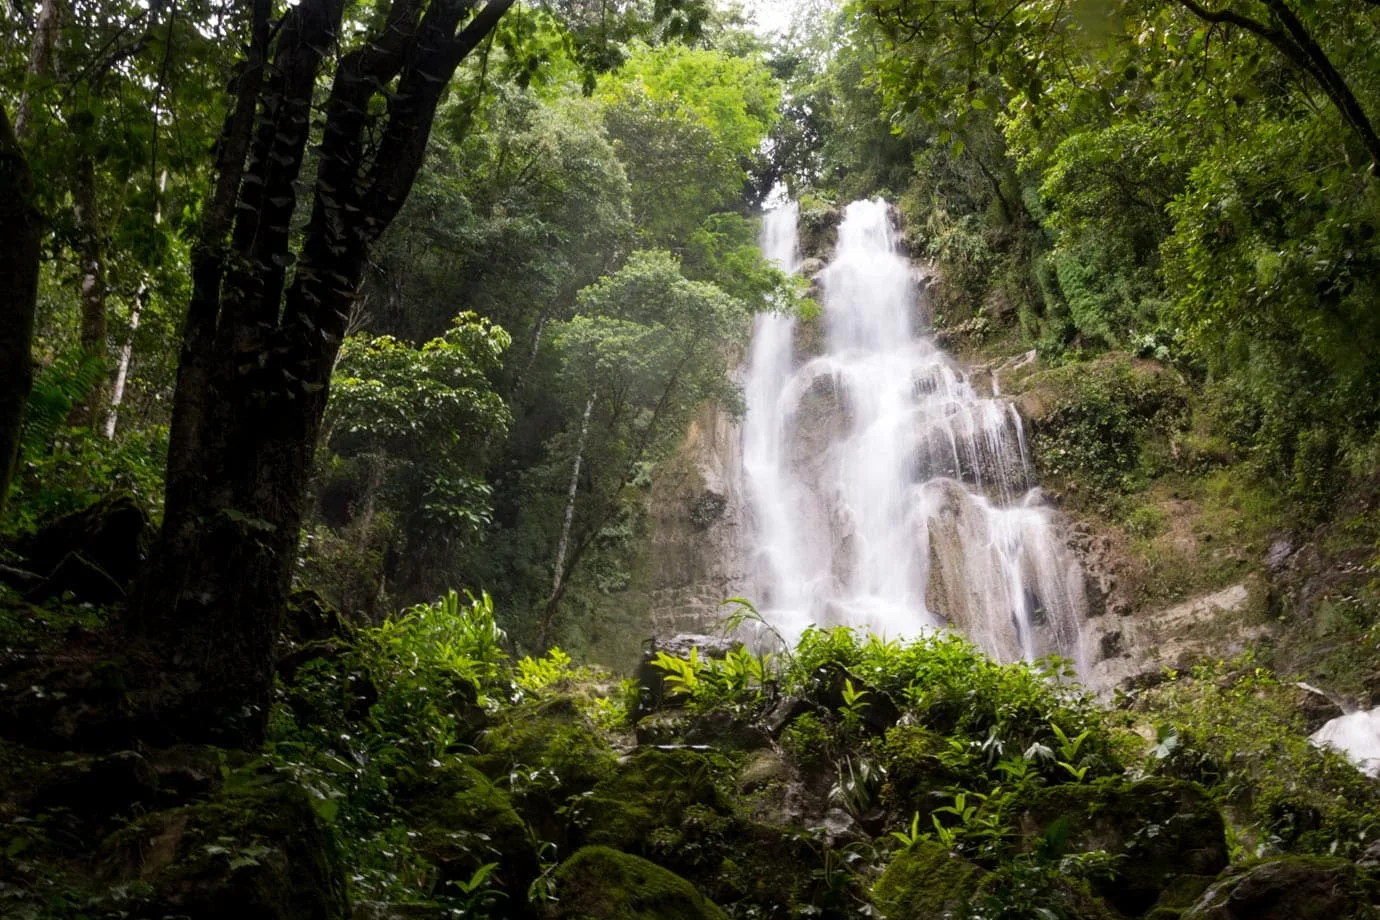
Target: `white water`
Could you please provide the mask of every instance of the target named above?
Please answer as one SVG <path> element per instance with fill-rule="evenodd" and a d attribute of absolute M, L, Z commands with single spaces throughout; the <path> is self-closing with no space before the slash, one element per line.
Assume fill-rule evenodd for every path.
<path fill-rule="evenodd" d="M 1380 708 L 1367 711 L 1357 711 L 1332 719 L 1310 737 L 1315 744 L 1330 746 L 1347 756 L 1365 773 L 1373 777 L 1380 777 Z"/>
<path fill-rule="evenodd" d="M 764 314 L 757 317 L 745 383 L 747 408 L 742 451 L 751 536 L 750 590 L 767 620 L 792 641 L 810 624 L 861 626 L 889 636 L 913 636 L 933 627 L 953 624 L 994 656 L 1009 660 L 1057 652 L 1080 662 L 1078 622 L 1082 582 L 1032 484 L 1020 420 L 1012 405 L 978 395 L 960 368 L 917 328 L 924 301 L 909 262 L 898 250 L 887 204 L 876 200 L 848 206 L 833 259 L 822 274 L 824 343 L 812 357 L 797 339 L 805 327 L 790 315 Z M 766 215 L 761 243 L 765 254 L 787 270 L 798 269 L 797 208 L 790 204 Z"/>

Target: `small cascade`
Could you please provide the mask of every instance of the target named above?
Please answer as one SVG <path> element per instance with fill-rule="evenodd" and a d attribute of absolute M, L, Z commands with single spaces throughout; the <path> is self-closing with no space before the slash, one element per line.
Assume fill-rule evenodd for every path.
<path fill-rule="evenodd" d="M 1078 660 L 1081 575 L 1058 538 L 1051 515 L 1034 490 L 1020 418 L 1009 403 L 979 396 L 960 367 L 917 328 L 925 303 L 910 263 L 899 250 L 887 203 L 877 199 L 848 206 L 833 258 L 819 278 L 823 294 L 825 345 L 818 356 L 797 356 L 797 319 L 772 312 L 757 317 L 745 380 L 747 408 L 743 439 L 743 474 L 751 533 L 750 588 L 765 618 L 792 640 L 811 624 L 864 626 L 889 636 L 911 636 L 949 623 L 1005 661 L 1057 652 Z M 789 271 L 799 266 L 796 206 L 789 204 L 766 215 L 762 237 L 763 253 Z"/>
<path fill-rule="evenodd" d="M 1366 774 L 1373 777 L 1380 777 L 1380 708 L 1367 711 L 1363 710 L 1351 712 L 1330 720 L 1311 736 L 1311 740 L 1318 745 L 1332 747 L 1350 759 Z"/>

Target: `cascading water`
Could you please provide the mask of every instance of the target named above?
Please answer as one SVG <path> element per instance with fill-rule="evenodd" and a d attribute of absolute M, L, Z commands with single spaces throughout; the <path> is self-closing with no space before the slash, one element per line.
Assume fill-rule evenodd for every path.
<path fill-rule="evenodd" d="M 797 319 L 772 312 L 757 317 L 747 371 L 743 466 L 753 551 L 748 577 L 765 619 L 792 641 L 810 624 L 862 626 L 890 636 L 912 635 L 950 623 L 998 658 L 1009 660 L 1056 652 L 1080 661 L 1078 615 L 1082 600 L 1081 577 L 1063 547 L 1031 481 L 1020 419 L 1009 403 L 980 397 L 957 365 L 913 326 L 923 298 L 909 262 L 898 250 L 886 202 L 854 202 L 846 211 L 833 260 L 821 274 L 825 344 L 817 356 L 797 355 Z M 789 204 L 766 215 L 762 239 L 763 253 L 788 271 L 798 268 L 797 208 Z"/>

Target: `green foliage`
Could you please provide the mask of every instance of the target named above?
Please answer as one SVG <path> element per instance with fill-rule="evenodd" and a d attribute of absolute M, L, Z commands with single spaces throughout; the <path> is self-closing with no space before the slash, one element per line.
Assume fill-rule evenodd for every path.
<path fill-rule="evenodd" d="M 1053 405 L 1035 422 L 1032 443 L 1036 463 L 1043 473 L 1096 496 L 1134 490 L 1144 484 L 1147 478 L 1165 472 L 1170 451 L 1160 446 L 1173 443 L 1185 425 L 1188 397 L 1184 384 L 1172 371 L 1123 359 L 1065 367 L 1047 373 L 1038 385 L 1054 390 Z"/>
<path fill-rule="evenodd" d="M 59 431 L 41 452 L 23 457 L 16 480 L 16 486 L 7 504 L 3 529 L 12 532 L 32 532 L 43 524 L 63 515 L 81 510 L 114 493 L 121 492 L 131 495 L 145 509 L 155 513 L 161 507 L 168 432 L 165 428 L 149 427 L 130 432 L 113 441 L 90 429 L 66 428 Z"/>
<path fill-rule="evenodd" d="M 1375 816 L 1380 810 L 1380 790 L 1338 753 L 1310 744 L 1300 713 L 1292 702 L 1291 686 L 1247 660 L 1202 666 L 1189 675 L 1179 675 L 1148 693 L 1147 704 L 1162 722 L 1145 768 L 1149 772 L 1191 778 L 1205 785 L 1235 819 L 1237 839 L 1247 853 L 1259 856 L 1283 851 L 1319 855 L 1352 855 L 1363 849 L 1380 831 Z"/>
<path fill-rule="evenodd" d="M 510 411 L 488 381 L 511 340 L 504 330 L 471 314 L 461 314 L 446 334 L 415 348 L 389 336 L 353 336 L 344 343 L 332 387 L 318 467 L 318 511 L 325 525 L 309 548 L 303 579 L 320 586 L 346 609 L 376 616 L 382 578 L 403 584 L 405 598 L 438 590 L 450 577 L 449 569 L 458 550 L 477 541 L 490 522 L 491 488 L 484 478 L 483 442 L 502 435 L 511 421 Z M 341 560 L 364 547 L 371 551 L 352 566 Z M 400 558 L 391 568 L 379 565 L 387 555 Z"/>

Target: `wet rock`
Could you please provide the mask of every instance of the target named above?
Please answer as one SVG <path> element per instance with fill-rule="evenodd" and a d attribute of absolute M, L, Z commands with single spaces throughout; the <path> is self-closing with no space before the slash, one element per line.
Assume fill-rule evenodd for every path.
<path fill-rule="evenodd" d="M 725 710 L 710 710 L 706 712 L 692 712 L 662 709 L 640 718 L 634 727 L 638 744 L 654 746 L 658 745 L 711 746 L 723 750 L 753 751 L 768 746 L 772 740 L 764 728 L 752 721 Z"/>
<path fill-rule="evenodd" d="M 1274 541 L 1266 552 L 1265 563 L 1267 568 L 1272 575 L 1277 575 L 1283 572 L 1297 551 L 1298 547 L 1292 536 L 1287 535 Z"/>
<path fill-rule="evenodd" d="M 749 795 L 760 791 L 771 785 L 786 782 L 790 776 L 790 768 L 783 758 L 772 750 L 761 750 L 750 756 L 738 773 L 737 787 L 740 794 Z"/>
<path fill-rule="evenodd" d="M 839 713 L 847 708 L 847 691 L 850 686 L 857 696 L 852 707 L 864 728 L 875 734 L 880 734 L 897 723 L 901 714 L 895 702 L 886 694 L 871 687 L 861 680 L 853 676 L 843 667 L 830 664 L 817 669 L 811 676 L 807 691 L 808 698 L 818 705 Z"/>
<path fill-rule="evenodd" d="M 1330 721 L 1344 715 L 1343 707 L 1321 690 L 1303 682 L 1298 682 L 1291 687 L 1294 698 L 1294 704 L 1304 718 L 1307 731 L 1310 735 L 1317 731 Z"/>
<path fill-rule="evenodd" d="M 289 596 L 285 629 L 285 638 L 295 644 L 326 641 L 344 636 L 346 631 L 340 614 L 316 592 L 311 590 L 296 590 Z"/>
<path fill-rule="evenodd" d="M 786 727 L 799 716 L 810 711 L 814 708 L 810 703 L 799 697 L 788 695 L 779 698 L 768 708 L 762 719 L 763 725 L 773 739 L 777 738 Z"/>
<path fill-rule="evenodd" d="M 1371 920 L 1379 916 L 1380 891 L 1375 881 L 1346 860 L 1331 858 L 1284 857 L 1270 860 L 1227 873 L 1209 889 L 1193 907 L 1182 915 L 1183 920 Z"/>

